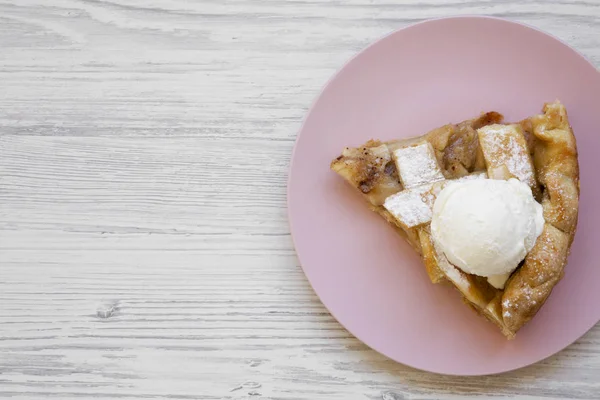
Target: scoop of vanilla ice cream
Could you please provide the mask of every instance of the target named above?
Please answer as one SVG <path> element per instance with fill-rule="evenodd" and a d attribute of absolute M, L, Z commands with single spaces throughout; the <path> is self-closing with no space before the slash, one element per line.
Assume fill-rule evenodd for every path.
<path fill-rule="evenodd" d="M 438 195 L 434 204 L 431 226 L 432 237 L 451 263 L 467 273 L 487 277 L 491 285 L 502 289 L 508 277 L 532 248 L 542 231 L 544 223 L 542 206 L 536 202 L 528 185 L 516 179 L 504 180 L 485 179 L 464 181 L 448 184 Z"/>

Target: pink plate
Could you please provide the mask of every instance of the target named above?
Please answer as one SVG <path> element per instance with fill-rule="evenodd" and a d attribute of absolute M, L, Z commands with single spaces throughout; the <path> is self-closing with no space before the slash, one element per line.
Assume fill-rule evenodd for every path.
<path fill-rule="evenodd" d="M 298 138 L 293 156 L 288 188 L 289 218 L 297 252 L 308 279 L 324 304 L 341 324 L 370 347 L 397 361 L 423 370 L 456 375 L 479 375 L 503 372 L 532 364 L 561 350 L 589 330 L 600 319 L 600 272 L 597 249 L 600 238 L 600 191 L 597 174 L 600 168 L 600 86 L 600 74 L 587 60 L 559 40 L 532 28 L 500 19 L 481 17 L 458 17 L 428 21 L 400 30 L 380 40 L 363 51 L 342 68 L 328 84 L 309 112 Z M 463 305 L 456 290 L 430 283 L 418 256 L 381 217 L 369 211 L 363 199 L 339 177 L 329 170 L 329 163 L 347 146 L 357 146 L 372 138 L 387 140 L 420 135 L 437 126 L 470 118 L 484 111 L 495 110 L 504 114 L 508 120 L 518 120 L 541 111 L 543 103 L 559 98 L 567 107 L 579 146 L 582 190 L 578 231 L 564 278 L 535 318 L 519 332 L 515 340 L 507 341 L 495 326 Z"/>

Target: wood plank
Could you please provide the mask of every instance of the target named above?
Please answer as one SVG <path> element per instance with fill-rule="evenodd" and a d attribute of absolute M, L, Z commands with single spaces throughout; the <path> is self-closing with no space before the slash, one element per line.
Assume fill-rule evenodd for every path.
<path fill-rule="evenodd" d="M 304 114 L 328 78 L 355 53 L 388 32 L 428 18 L 459 14 L 495 15 L 531 24 L 562 38 L 600 66 L 600 3 L 595 0 L 530 1 L 454 0 L 375 2 L 368 0 L 228 0 L 0 0 L 0 275 L 0 399 L 361 399 L 517 398 L 522 399 L 600 399 L 600 325 L 559 354 L 525 369 L 496 376 L 467 378 L 432 375 L 398 364 L 371 350 L 350 335 L 322 306 L 303 274 L 295 255 L 286 218 L 285 191 L 290 153 Z"/>

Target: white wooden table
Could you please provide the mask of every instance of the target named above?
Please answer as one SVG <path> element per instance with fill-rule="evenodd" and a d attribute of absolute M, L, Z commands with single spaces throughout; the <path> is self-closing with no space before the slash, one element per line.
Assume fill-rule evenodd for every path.
<path fill-rule="evenodd" d="M 431 399 L 473 396 L 532 399 L 565 398 L 600 398 L 600 325 L 560 353 L 536 365 L 498 376 L 469 378 L 439 376 L 417 371 L 389 360 L 357 341 L 328 314 L 308 285 L 295 257 L 286 217 L 286 179 L 291 150 L 303 116 L 326 80 L 352 55 L 384 34 L 425 18 L 457 14 L 490 14 L 529 23 L 559 36 L 600 66 L 600 0 L 530 1 L 451 1 L 205 0 L 0 0 L 0 398 L 18 399 Z"/>

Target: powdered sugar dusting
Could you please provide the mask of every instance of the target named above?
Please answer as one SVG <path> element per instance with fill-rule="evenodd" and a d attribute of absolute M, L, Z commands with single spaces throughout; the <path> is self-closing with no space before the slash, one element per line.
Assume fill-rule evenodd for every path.
<path fill-rule="evenodd" d="M 384 202 L 384 206 L 397 220 L 408 228 L 411 228 L 429 222 L 432 217 L 432 213 L 433 195 L 431 194 L 432 184 L 429 184 L 405 190 L 388 197 Z"/>
<path fill-rule="evenodd" d="M 442 180 L 444 177 L 435 157 L 434 150 L 428 141 L 419 145 L 401 148 L 394 151 L 394 156 L 399 174 L 402 182 L 405 188 L 410 188 Z"/>
<path fill-rule="evenodd" d="M 481 145 L 487 165 L 490 176 L 492 176 L 494 171 L 498 171 L 505 166 L 509 173 L 523 182 L 531 186 L 536 185 L 534 171 L 526 141 L 522 133 L 517 129 L 515 125 L 491 125 L 478 129 Z"/>
<path fill-rule="evenodd" d="M 503 313 L 504 314 L 502 314 L 504 318 L 510 318 L 512 315 L 510 311 L 511 307 L 512 307 L 512 303 L 509 299 L 505 299 L 502 303 Z"/>
<path fill-rule="evenodd" d="M 502 303 L 503 313 L 503 318 L 509 318 L 512 316 L 512 312 L 516 312 L 519 313 L 519 310 L 529 310 L 535 307 L 538 302 L 536 296 L 535 289 L 528 285 L 524 285 L 519 287 L 518 291 L 518 295 L 511 295 L 512 299 L 504 299 Z"/>

